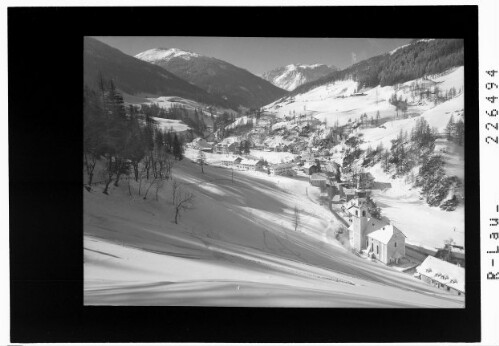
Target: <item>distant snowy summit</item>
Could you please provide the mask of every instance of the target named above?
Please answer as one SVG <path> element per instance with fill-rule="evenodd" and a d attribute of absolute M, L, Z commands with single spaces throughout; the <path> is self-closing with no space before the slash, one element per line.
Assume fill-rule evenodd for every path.
<path fill-rule="evenodd" d="M 168 61 L 174 58 L 181 58 L 186 60 L 190 60 L 191 58 L 200 57 L 200 55 L 196 53 L 175 48 L 153 48 L 135 55 L 135 58 L 145 61 L 153 63 L 160 61 Z"/>
<path fill-rule="evenodd" d="M 291 91 L 308 82 L 314 81 L 331 73 L 337 70 L 337 68 L 331 65 L 319 64 L 308 65 L 304 64 L 291 64 L 284 67 L 277 68 L 263 74 L 262 78 L 283 89 Z"/>

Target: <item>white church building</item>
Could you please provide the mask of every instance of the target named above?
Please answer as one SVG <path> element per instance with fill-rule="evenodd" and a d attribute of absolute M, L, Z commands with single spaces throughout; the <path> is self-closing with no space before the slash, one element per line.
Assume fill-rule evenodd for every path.
<path fill-rule="evenodd" d="M 364 250 L 371 258 L 375 258 L 385 264 L 398 263 L 401 258 L 405 257 L 405 240 L 406 236 L 386 219 L 380 220 L 370 216 L 366 198 L 358 197 L 350 201 L 346 209 L 350 214 L 353 220 L 349 228 L 350 245 L 354 249 L 359 252 Z"/>

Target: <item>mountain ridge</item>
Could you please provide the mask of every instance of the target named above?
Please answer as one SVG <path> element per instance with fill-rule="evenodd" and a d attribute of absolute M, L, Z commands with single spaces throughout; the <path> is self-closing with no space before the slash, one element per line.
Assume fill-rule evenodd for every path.
<path fill-rule="evenodd" d="M 196 53 L 177 48 L 153 48 L 134 55 L 136 58 L 159 66 L 181 78 L 205 90 L 209 93 L 224 99 L 234 107 L 239 106 L 250 108 L 257 108 L 269 103 L 287 94 L 286 91 L 280 88 L 242 68 L 220 59 L 206 56 Z"/>
<path fill-rule="evenodd" d="M 122 52 L 96 39 L 89 37 L 84 37 L 84 83 L 91 87 L 96 88 L 101 77 L 108 80 L 112 80 L 118 89 L 130 95 L 145 94 L 157 96 L 178 96 L 209 104 L 214 104 L 228 107 L 228 103 L 215 95 L 211 95 L 201 88 L 190 83 L 170 72 L 156 65 L 137 59 Z"/>
<path fill-rule="evenodd" d="M 326 76 L 304 84 L 291 91 L 289 96 L 293 96 L 301 93 L 304 93 L 316 87 L 340 80 L 351 78 L 355 79 L 361 87 L 373 87 L 377 85 L 386 86 L 404 82 L 422 77 L 428 74 L 434 74 L 442 72 L 450 68 L 460 66 L 464 64 L 464 42 L 460 39 L 421 39 L 399 47 L 389 52 L 384 53 L 359 62 L 341 70 L 336 71 Z"/>

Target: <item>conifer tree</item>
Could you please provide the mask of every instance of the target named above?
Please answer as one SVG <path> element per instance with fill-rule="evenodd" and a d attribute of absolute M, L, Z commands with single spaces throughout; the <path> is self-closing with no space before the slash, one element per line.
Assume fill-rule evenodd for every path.
<path fill-rule="evenodd" d="M 173 139 L 173 154 L 176 160 L 180 160 L 179 161 L 183 159 L 183 149 L 182 144 L 177 135 L 177 133 L 175 133 Z"/>
<path fill-rule="evenodd" d="M 447 125 L 445 129 L 446 136 L 448 141 L 450 141 L 453 139 L 454 125 L 455 127 L 454 122 L 452 114 Z"/>
<path fill-rule="evenodd" d="M 465 133 L 464 123 L 462 119 L 458 119 L 460 120 L 455 124 L 455 131 L 456 143 L 459 145 L 463 145 L 464 143 L 465 137 L 464 139 Z"/>

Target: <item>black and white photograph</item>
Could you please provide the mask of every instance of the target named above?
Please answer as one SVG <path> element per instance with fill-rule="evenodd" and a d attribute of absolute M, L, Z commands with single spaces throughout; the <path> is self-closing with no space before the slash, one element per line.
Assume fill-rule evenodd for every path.
<path fill-rule="evenodd" d="M 228 343 L 465 343 L 496 344 L 498 257 L 499 200 L 497 179 L 499 76 L 496 21 L 497 7 L 492 1 L 470 0 L 468 4 L 421 4 L 416 1 L 383 0 L 376 4 L 278 0 L 195 3 L 170 0 L 164 3 L 86 4 L 30 7 L 8 1 L 3 55 L 7 82 L 5 132 L 5 179 L 8 202 L 1 220 L 10 231 L 1 233 L 6 273 L 4 313 L 8 323 L 0 327 L 0 344 L 47 343 L 143 344 Z"/>
<path fill-rule="evenodd" d="M 83 227 L 84 305 L 343 308 L 423 308 L 462 309 L 466 304 L 465 194 L 465 67 L 463 39 L 423 37 L 401 38 L 299 37 L 135 36 L 84 36 L 83 41 Z"/>

